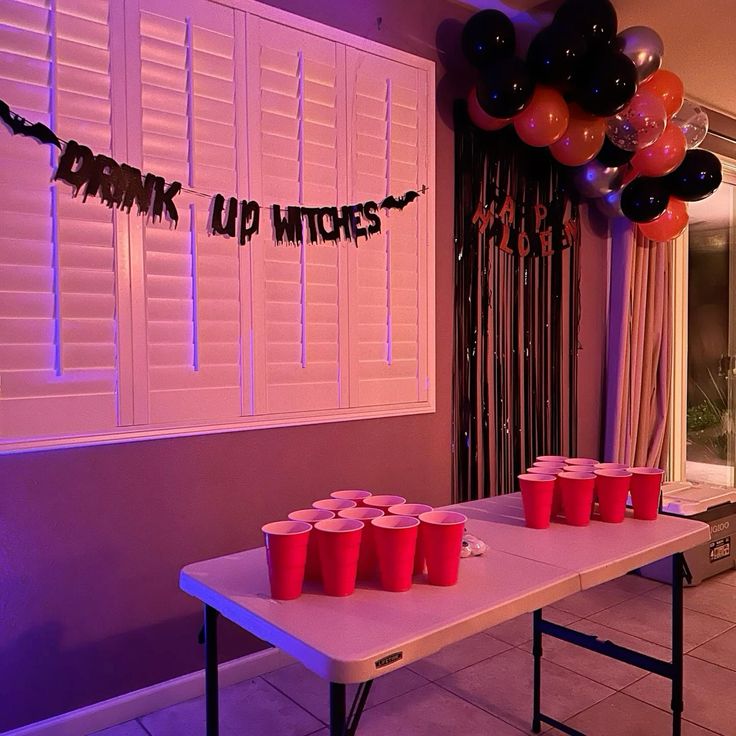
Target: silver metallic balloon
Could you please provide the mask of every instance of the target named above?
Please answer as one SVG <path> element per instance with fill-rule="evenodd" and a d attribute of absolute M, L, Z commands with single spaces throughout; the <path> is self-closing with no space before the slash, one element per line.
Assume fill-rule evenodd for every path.
<path fill-rule="evenodd" d="M 695 148 L 701 144 L 707 135 L 709 128 L 709 119 L 707 114 L 704 109 L 697 104 L 686 99 L 681 108 L 672 118 L 672 122 L 680 128 L 684 134 L 686 139 L 688 149 Z"/>
<path fill-rule="evenodd" d="M 624 215 L 621 209 L 621 195 L 624 188 L 620 188 L 610 192 L 602 197 L 598 198 L 595 200 L 597 207 L 601 213 L 610 218 L 623 217 Z"/>
<path fill-rule="evenodd" d="M 639 84 L 647 80 L 661 67 L 664 50 L 663 40 L 652 28 L 644 26 L 632 26 L 618 34 L 616 42 L 618 49 L 634 62 L 637 69 L 637 80 Z"/>
<path fill-rule="evenodd" d="M 575 169 L 573 176 L 574 184 L 582 196 L 590 198 L 602 197 L 621 187 L 625 171 L 623 167 L 606 167 L 595 159 Z"/>

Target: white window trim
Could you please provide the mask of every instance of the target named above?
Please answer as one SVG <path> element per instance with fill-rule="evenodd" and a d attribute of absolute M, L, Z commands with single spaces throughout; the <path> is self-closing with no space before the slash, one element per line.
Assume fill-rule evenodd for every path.
<path fill-rule="evenodd" d="M 671 332 L 672 360 L 670 384 L 668 456 L 666 476 L 669 481 L 686 481 L 687 403 L 688 337 L 688 235 L 687 231 L 673 243 L 673 259 L 670 280 L 671 293 L 678 296 L 671 300 Z M 724 181 L 736 186 L 736 162 L 719 156 L 723 165 Z"/>

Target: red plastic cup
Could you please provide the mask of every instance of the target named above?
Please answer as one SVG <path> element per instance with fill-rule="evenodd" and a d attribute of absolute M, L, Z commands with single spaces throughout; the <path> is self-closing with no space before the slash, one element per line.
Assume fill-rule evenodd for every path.
<path fill-rule="evenodd" d="M 318 540 L 323 589 L 326 595 L 343 597 L 353 594 L 355 587 L 363 527 L 363 522 L 353 519 L 336 518 L 318 522 L 313 526 Z"/>
<path fill-rule="evenodd" d="M 293 600 L 301 595 L 304 577 L 309 536 L 312 528 L 309 523 L 300 521 L 279 521 L 266 524 L 262 528 L 266 550 L 271 594 L 272 598 L 279 600 Z"/>
<path fill-rule="evenodd" d="M 428 581 L 431 585 L 448 586 L 456 584 L 458 578 L 460 557 L 464 528 L 468 517 L 458 512 L 437 510 L 421 514 L 419 518 L 422 524 L 422 532 L 427 569 Z"/>
<path fill-rule="evenodd" d="M 551 475 L 557 476 L 563 470 L 564 466 L 560 466 L 549 464 L 539 464 L 526 469 L 528 474 Z M 556 481 L 553 491 L 553 495 L 551 513 L 551 518 L 554 518 L 562 512 L 562 504 L 559 485 Z"/>
<path fill-rule="evenodd" d="M 592 509 L 596 476 L 591 472 L 571 472 L 563 471 L 558 476 L 558 481 L 561 493 L 562 505 L 567 523 L 576 526 L 585 526 L 589 524 Z"/>
<path fill-rule="evenodd" d="M 389 507 L 389 514 L 394 515 L 417 517 L 422 513 L 433 511 L 433 507 L 426 504 L 416 503 L 405 503 Z M 425 564 L 425 559 L 423 547 L 422 529 L 421 524 L 418 530 L 413 573 L 420 574 L 424 572 Z"/>
<path fill-rule="evenodd" d="M 594 467 L 595 470 L 627 470 L 628 466 L 622 463 L 608 462 L 604 462 L 600 463 L 597 463 Z"/>
<path fill-rule="evenodd" d="M 536 457 L 536 462 L 550 463 L 560 464 L 564 464 L 567 460 L 566 456 L 556 455 L 544 455 Z"/>
<path fill-rule="evenodd" d="M 411 587 L 419 522 L 417 518 L 412 517 L 388 515 L 371 520 L 373 530 L 378 563 L 380 585 L 385 590 L 395 592 L 402 592 L 407 590 Z"/>
<path fill-rule="evenodd" d="M 630 490 L 635 519 L 646 520 L 656 520 L 659 508 L 661 484 L 664 470 L 658 468 L 648 467 L 632 467 L 628 469 L 632 474 L 630 482 Z"/>
<path fill-rule="evenodd" d="M 552 509 L 556 479 L 555 475 L 551 474 L 527 473 L 518 476 L 524 511 L 526 526 L 535 529 L 545 529 L 549 527 L 552 514 Z"/>
<path fill-rule="evenodd" d="M 338 513 L 338 517 L 343 518 L 360 520 L 364 525 L 361 540 L 357 574 L 359 579 L 370 580 L 375 579 L 377 572 L 377 560 L 375 548 L 374 531 L 371 521 L 384 515 L 384 511 L 374 508 L 358 507 L 343 510 Z"/>
<path fill-rule="evenodd" d="M 307 551 L 307 556 L 305 572 L 305 579 L 311 581 L 317 581 L 321 579 L 319 554 L 318 549 L 317 539 L 315 534 L 310 534 Z M 313 526 L 316 522 L 330 519 L 335 517 L 334 512 L 323 509 L 317 509 L 313 508 L 294 511 L 288 514 L 288 519 L 294 521 L 301 521 L 309 523 Z"/>
<path fill-rule="evenodd" d="M 328 510 L 336 514 L 340 511 L 347 508 L 354 508 L 358 505 L 354 500 L 329 498 L 319 500 L 312 503 L 312 508 L 319 509 Z"/>
<path fill-rule="evenodd" d="M 372 495 L 371 491 L 361 490 L 339 490 L 331 493 L 330 497 L 335 499 L 346 500 L 351 500 L 356 502 L 357 506 L 363 506 L 364 499 Z"/>
<path fill-rule="evenodd" d="M 600 462 L 596 459 L 588 458 L 567 458 L 565 465 L 570 466 L 594 466 Z"/>
<path fill-rule="evenodd" d="M 387 516 L 389 513 L 388 509 L 392 506 L 406 503 L 406 498 L 396 495 L 382 494 L 384 495 L 375 495 L 365 498 L 363 502 L 365 506 L 373 508 L 378 508 L 384 511 Z"/>
<path fill-rule="evenodd" d="M 632 474 L 625 470 L 604 468 L 593 471 L 596 478 L 596 493 L 598 500 L 598 511 L 602 521 L 612 523 L 622 523 L 625 517 L 626 503 Z"/>

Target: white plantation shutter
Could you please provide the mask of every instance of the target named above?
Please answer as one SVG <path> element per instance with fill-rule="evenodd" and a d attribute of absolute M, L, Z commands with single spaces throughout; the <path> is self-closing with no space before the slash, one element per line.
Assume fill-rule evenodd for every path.
<path fill-rule="evenodd" d="M 175 199 L 179 226 L 107 208 L 97 197 L 73 198 L 69 185 L 51 182 L 59 154 L 54 147 L 0 131 L 0 451 L 49 446 L 432 411 L 434 347 L 433 190 L 401 211 L 380 211 L 383 232 L 367 240 L 297 245 L 275 243 L 270 206 L 340 207 L 434 185 L 434 75 L 432 63 L 248 0 L 236 1 L 244 11 L 206 0 L 0 0 L 0 97 L 14 110 L 99 153 L 184 186 Z M 260 202 L 260 232 L 250 243 L 208 234 L 210 199 L 216 194 Z"/>
<path fill-rule="evenodd" d="M 428 197 L 421 197 L 403 210 L 382 211 L 382 232 L 350 251 L 349 262 L 351 406 L 365 406 L 427 401 L 428 392 L 428 292 L 427 285 L 428 253 Z M 347 76 L 350 93 L 348 116 L 349 144 L 349 199 L 354 202 L 373 199 L 379 202 L 388 194 L 399 195 L 431 183 L 427 157 L 428 129 L 428 76 L 426 71 L 350 48 L 347 54 Z"/>
<path fill-rule="evenodd" d="M 117 425 L 116 314 L 116 215 L 96 200 L 73 199 L 68 185 L 51 183 L 58 149 L 16 136 L 0 125 L 0 186 L 4 192 L 0 205 L 0 440 L 10 441 L 36 437 L 105 432 Z M 12 109 L 30 120 L 49 124 L 61 138 L 73 138 L 103 154 L 112 155 L 111 130 L 120 124 L 121 110 L 112 110 L 108 2 L 104 0 L 56 0 L 54 13 L 44 1 L 4 0 L 0 1 L 0 96 Z"/>
<path fill-rule="evenodd" d="M 253 16 L 247 17 L 250 195 L 263 205 L 261 232 L 252 242 L 254 367 L 256 414 L 333 409 L 349 406 L 346 375 L 347 347 L 346 259 L 349 243 L 292 245 L 275 243 L 268 209 L 271 204 L 317 206 L 346 204 L 344 48 L 334 42 Z"/>
<path fill-rule="evenodd" d="M 136 424 L 219 420 L 241 416 L 241 297 L 247 301 L 247 283 L 240 287 L 240 252 L 236 239 L 207 236 L 209 198 L 182 192 L 174 199 L 180 218 L 176 229 L 164 220 L 156 223 L 139 218 L 131 226 L 133 282 L 135 417 Z M 128 65 L 130 161 L 135 166 L 204 193 L 221 193 L 227 198 L 238 194 L 243 161 L 236 156 L 236 52 L 236 34 L 233 10 L 202 0 L 173 4 L 165 0 L 142 0 L 128 3 Z"/>

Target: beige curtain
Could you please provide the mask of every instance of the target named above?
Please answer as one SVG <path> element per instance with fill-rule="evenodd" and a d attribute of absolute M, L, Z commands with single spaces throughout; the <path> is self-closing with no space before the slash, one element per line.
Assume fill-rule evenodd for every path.
<path fill-rule="evenodd" d="M 671 354 L 670 336 L 671 302 L 670 275 L 673 243 L 657 243 L 642 237 L 634 226 L 618 221 L 613 224 L 609 305 L 604 443 L 604 460 L 614 462 L 623 462 L 631 465 L 665 467 L 666 462 Z"/>

